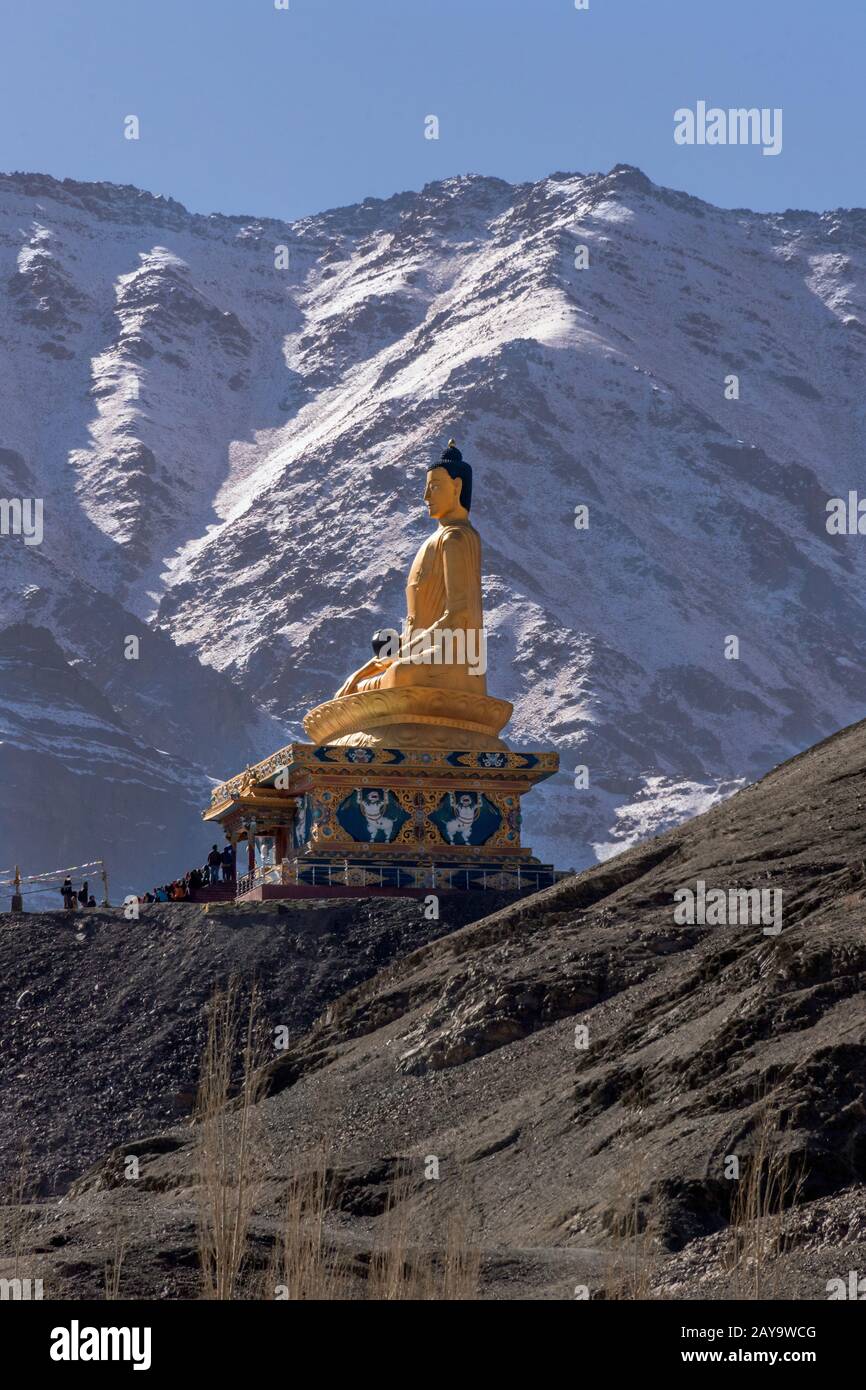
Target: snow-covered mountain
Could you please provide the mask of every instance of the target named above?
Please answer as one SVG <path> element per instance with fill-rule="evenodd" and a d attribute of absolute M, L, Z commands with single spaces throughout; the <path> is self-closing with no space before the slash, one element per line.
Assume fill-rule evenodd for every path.
<path fill-rule="evenodd" d="M 38 729 L 8 685 L 0 770 L 16 791 L 4 804 L 1 861 L 54 868 L 57 829 L 40 811 L 55 767 L 60 808 L 73 824 L 69 855 L 116 857 L 122 882 L 139 886 L 184 866 L 207 840 L 192 811 L 209 784 L 299 732 L 299 718 L 366 658 L 375 627 L 400 623 L 407 563 L 429 525 L 420 500 L 425 467 L 452 434 L 476 469 L 473 519 L 483 537 L 492 691 L 515 702 L 511 744 L 560 748 L 564 771 L 526 801 L 526 842 L 563 867 L 578 866 L 688 815 L 863 712 L 866 636 L 866 538 L 827 534 L 826 502 L 861 485 L 866 429 L 866 211 L 769 214 L 720 210 L 620 166 L 606 175 L 555 174 L 533 185 L 469 175 L 288 224 L 251 217 L 194 216 L 173 200 L 122 187 L 19 174 L 0 178 L 0 496 L 44 498 L 44 542 L 1 536 L 3 667 L 33 653 L 32 707 L 51 705 L 49 722 Z M 91 702 L 113 737 L 61 734 L 62 714 Z M 135 849 L 95 822 L 122 794 Z M 78 683 L 58 705 L 58 653 Z M 73 815 L 67 774 L 87 775 Z M 139 636 L 139 659 L 127 660 L 128 636 Z M 578 765 L 588 767 L 589 787 L 573 785 Z M 589 507 L 588 528 L 574 526 L 579 506 Z"/>

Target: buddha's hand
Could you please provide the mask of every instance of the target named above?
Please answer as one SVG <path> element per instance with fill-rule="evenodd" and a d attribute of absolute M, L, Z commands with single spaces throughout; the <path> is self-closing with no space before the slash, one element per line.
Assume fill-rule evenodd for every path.
<path fill-rule="evenodd" d="M 391 660 L 383 660 L 376 658 L 372 658 L 344 682 L 333 698 L 338 698 L 356 692 L 359 684 L 362 680 L 382 672 L 391 664 Z"/>

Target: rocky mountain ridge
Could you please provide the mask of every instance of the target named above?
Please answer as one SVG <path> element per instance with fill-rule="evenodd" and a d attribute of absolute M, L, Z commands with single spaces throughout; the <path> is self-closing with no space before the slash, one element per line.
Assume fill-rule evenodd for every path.
<path fill-rule="evenodd" d="M 195 815 L 179 830 L 159 770 L 166 754 L 197 768 L 196 807 L 211 783 L 298 734 L 301 717 L 367 655 L 370 632 L 401 619 L 406 566 L 427 525 L 419 501 L 424 467 L 453 434 L 477 469 L 473 517 L 483 537 L 491 690 L 513 701 L 512 744 L 559 748 L 564 770 L 527 802 L 527 840 L 542 858 L 579 867 L 695 813 L 861 712 L 866 631 L 862 538 L 827 534 L 826 502 L 859 486 L 864 442 L 864 211 L 763 213 L 715 208 L 619 165 L 607 174 L 558 174 L 526 186 L 471 174 L 287 224 L 265 219 L 191 215 L 176 201 L 127 188 L 20 174 L 0 176 L 1 493 L 45 499 L 44 544 L 4 536 L 0 623 L 49 631 L 60 651 L 105 699 L 151 765 L 145 814 L 127 805 L 140 850 L 104 844 L 121 888 L 148 886 L 167 846 L 176 873 L 207 843 Z M 37 870 L 56 860 L 56 841 L 40 829 L 44 771 L 14 709 L 0 753 L 15 762 L 19 801 L 2 825 L 7 858 Z M 70 862 L 93 857 L 93 837 L 64 800 Z M 57 760 L 74 777 L 92 756 L 79 741 L 77 769 L 58 744 Z M 127 636 L 140 637 L 140 659 L 125 659 Z M 589 768 L 589 788 L 573 786 L 574 767 Z M 589 507 L 589 528 L 575 529 L 576 507 Z M 739 400 L 725 399 L 729 375 L 739 377 Z M 96 756 L 91 787 L 97 800 L 103 776 Z M 725 657 L 730 635 L 740 639 L 738 659 Z M 47 699 L 34 667 L 32 696 Z"/>

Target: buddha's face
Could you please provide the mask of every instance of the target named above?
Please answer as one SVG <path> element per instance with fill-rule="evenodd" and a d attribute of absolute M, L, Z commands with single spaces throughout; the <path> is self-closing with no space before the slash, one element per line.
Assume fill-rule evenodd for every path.
<path fill-rule="evenodd" d="M 428 471 L 424 498 L 431 518 L 438 519 L 448 514 L 460 505 L 461 480 L 452 478 L 445 468 L 438 466 Z"/>

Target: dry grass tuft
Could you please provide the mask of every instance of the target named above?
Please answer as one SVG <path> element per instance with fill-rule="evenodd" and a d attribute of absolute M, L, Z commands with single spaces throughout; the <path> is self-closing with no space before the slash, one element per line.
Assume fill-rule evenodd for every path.
<path fill-rule="evenodd" d="M 261 1124 L 256 1109 L 264 1091 L 263 1065 L 268 1055 L 261 1016 L 258 989 L 253 986 L 244 1023 L 239 985 L 233 980 L 225 990 L 216 990 L 211 1002 L 195 1115 L 198 1131 L 199 1187 L 199 1247 L 204 1297 L 225 1300 L 243 1297 L 250 1270 L 249 1228 L 261 1189 L 264 1168 Z"/>
<path fill-rule="evenodd" d="M 412 1242 L 412 1178 L 408 1165 L 402 1165 L 392 1185 L 387 1205 L 381 1221 L 378 1241 L 373 1251 L 367 1283 L 367 1297 L 372 1300 L 439 1301 L 465 1301 L 477 1298 L 480 1273 L 480 1253 L 472 1239 L 469 1205 L 457 1178 L 457 1194 L 449 1202 L 444 1190 L 435 1183 L 435 1199 L 444 1201 L 445 1209 L 441 1225 L 442 1237 L 435 1248 L 418 1246 Z"/>
<path fill-rule="evenodd" d="M 28 1148 L 24 1145 L 19 1151 L 16 1168 L 6 1187 L 0 1194 L 0 1258 L 12 1265 L 10 1277 L 14 1279 L 21 1277 L 21 1257 L 26 1243 L 25 1238 L 35 1219 L 31 1206 L 35 1188 L 30 1176 Z"/>
<path fill-rule="evenodd" d="M 755 1146 L 744 1162 L 731 1211 L 728 1246 L 725 1257 L 726 1273 L 735 1275 L 743 1297 L 763 1299 L 773 1298 L 774 1263 L 787 1247 L 789 1235 L 789 1212 L 800 1200 L 805 1180 L 805 1163 L 792 1160 L 789 1150 L 781 1146 L 786 1130 L 767 1101 L 762 1101 L 756 1128 Z"/>
<path fill-rule="evenodd" d="M 265 1284 L 265 1296 L 291 1301 L 336 1300 L 349 1296 L 353 1262 L 327 1241 L 325 1230 L 326 1216 L 332 1204 L 326 1152 L 323 1148 L 318 1164 L 312 1172 L 293 1175 L 288 1184 L 282 1222 Z"/>
<path fill-rule="evenodd" d="M 116 1301 L 120 1299 L 120 1289 L 122 1268 L 127 1248 L 127 1242 L 119 1221 L 115 1226 L 113 1237 L 113 1246 L 111 1254 L 105 1263 L 104 1271 L 105 1283 L 104 1297 L 106 1301 Z"/>
<path fill-rule="evenodd" d="M 396 1173 L 368 1262 L 362 1253 L 348 1251 L 328 1230 L 329 1222 L 338 1230 L 336 1193 L 328 1161 L 328 1145 L 324 1142 L 310 1169 L 293 1174 L 288 1183 L 269 1260 L 258 1261 L 251 1238 L 253 1219 L 268 1207 L 267 1150 L 258 1104 L 266 1092 L 264 1065 L 269 1055 L 257 990 L 253 990 L 245 1016 L 237 983 L 233 981 L 226 990 L 216 992 L 211 1002 L 196 1111 L 199 1207 L 199 1253 L 204 1297 L 223 1300 L 257 1297 L 294 1301 L 331 1301 L 358 1297 L 377 1300 L 463 1300 L 477 1297 L 481 1257 L 470 1241 L 469 1204 L 463 1199 L 460 1179 L 455 1180 L 456 1197 L 449 1197 L 437 1182 L 434 1201 L 442 1200 L 439 1241 L 419 1246 L 411 1240 L 413 1186 L 408 1163 Z M 122 1254 L 110 1265 L 112 1287 L 118 1288 Z"/>
<path fill-rule="evenodd" d="M 621 1172 L 612 1210 L 608 1219 L 610 1245 L 604 1280 L 604 1298 L 609 1301 L 645 1301 L 654 1298 L 653 1288 L 660 1262 L 659 1222 L 657 1210 L 651 1196 L 648 1200 L 642 1200 L 645 1189 L 645 1157 L 634 1152 Z"/>

